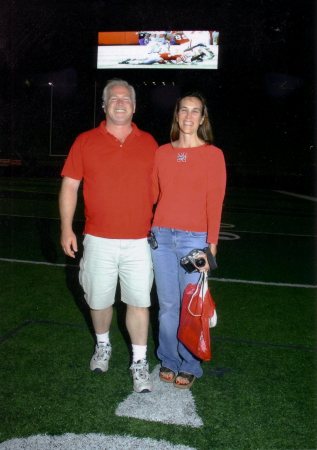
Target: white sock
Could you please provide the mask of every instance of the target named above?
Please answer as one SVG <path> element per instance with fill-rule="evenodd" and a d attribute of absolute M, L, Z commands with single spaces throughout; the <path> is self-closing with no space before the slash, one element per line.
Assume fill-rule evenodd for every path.
<path fill-rule="evenodd" d="M 133 362 L 137 362 L 138 361 L 146 358 L 147 345 L 136 345 L 132 344 L 133 360 Z"/>
<path fill-rule="evenodd" d="M 110 343 L 109 336 L 109 330 L 108 332 L 101 334 L 97 334 L 96 332 L 97 345 L 106 345 Z"/>

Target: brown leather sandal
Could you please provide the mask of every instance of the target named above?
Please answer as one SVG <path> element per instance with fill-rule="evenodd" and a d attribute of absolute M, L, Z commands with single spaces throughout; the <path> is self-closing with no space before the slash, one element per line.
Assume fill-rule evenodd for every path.
<path fill-rule="evenodd" d="M 176 377 L 176 373 L 170 369 L 165 367 L 161 367 L 159 373 L 160 380 L 167 383 L 172 383 L 174 382 Z"/>
<path fill-rule="evenodd" d="M 190 389 L 194 382 L 196 378 L 194 375 L 184 372 L 179 372 L 177 376 L 175 377 L 174 386 L 175 387 L 181 389 Z M 185 380 L 185 384 L 184 382 Z"/>

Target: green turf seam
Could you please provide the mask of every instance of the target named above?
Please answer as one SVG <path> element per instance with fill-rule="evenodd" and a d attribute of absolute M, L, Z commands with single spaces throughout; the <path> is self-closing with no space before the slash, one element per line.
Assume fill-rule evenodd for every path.
<path fill-rule="evenodd" d="M 76 324 L 60 322 L 55 321 L 43 320 L 26 320 L 21 324 L 13 329 L 9 331 L 4 335 L 0 337 L 0 344 L 16 335 L 23 329 L 28 326 L 33 325 L 42 325 L 40 324 L 48 325 L 52 325 L 68 327 L 79 328 L 88 328 L 83 324 Z"/>
<path fill-rule="evenodd" d="M 231 343 L 239 345 L 245 345 L 263 347 L 267 347 L 283 349 L 290 350 L 297 350 L 311 352 L 317 352 L 317 348 L 303 345 L 289 344 L 277 344 L 268 342 L 249 340 L 237 339 L 235 338 L 216 336 L 211 337 L 214 341 Z M 61 322 L 46 320 L 27 320 L 23 322 L 23 323 L 6 333 L 4 336 L 0 337 L 0 344 L 16 335 L 23 329 L 28 326 L 33 325 L 43 325 L 56 326 L 78 328 L 86 328 L 86 324 L 77 324 L 65 322 Z"/>

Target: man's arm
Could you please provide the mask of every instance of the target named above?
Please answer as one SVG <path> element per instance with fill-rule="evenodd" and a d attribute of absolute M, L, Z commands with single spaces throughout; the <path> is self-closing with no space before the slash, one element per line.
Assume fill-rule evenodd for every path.
<path fill-rule="evenodd" d="M 59 197 L 59 205 L 61 221 L 61 245 L 65 254 L 70 257 L 75 258 L 75 254 L 78 250 L 77 239 L 72 227 L 73 219 L 77 204 L 78 193 L 78 189 L 81 181 L 65 176 L 63 179 Z"/>

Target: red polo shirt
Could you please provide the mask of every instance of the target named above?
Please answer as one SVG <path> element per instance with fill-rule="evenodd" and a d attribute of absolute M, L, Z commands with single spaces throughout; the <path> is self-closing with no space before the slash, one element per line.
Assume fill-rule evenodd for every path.
<path fill-rule="evenodd" d="M 99 127 L 80 134 L 72 146 L 62 171 L 62 175 L 78 180 L 83 180 L 83 188 L 86 220 L 84 232 L 95 236 L 122 239 L 134 239 L 146 237 L 150 227 L 152 215 L 151 178 L 155 151 L 158 146 L 155 140 L 149 133 L 139 130 L 136 125 L 132 123 L 132 131 L 123 144 L 106 130 L 106 122 L 102 121 Z"/>

